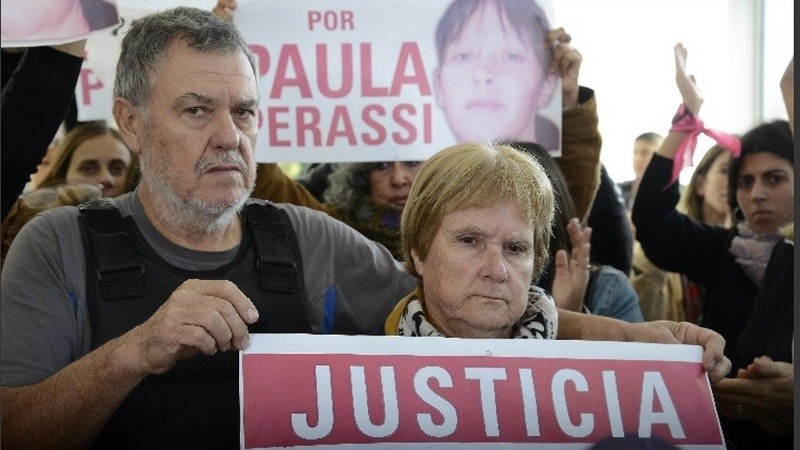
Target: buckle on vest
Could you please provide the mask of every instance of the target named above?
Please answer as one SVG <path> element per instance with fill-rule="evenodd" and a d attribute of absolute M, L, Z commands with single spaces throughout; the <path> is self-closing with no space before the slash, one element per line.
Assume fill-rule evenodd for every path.
<path fill-rule="evenodd" d="M 143 277 L 145 270 L 143 263 L 139 263 L 134 266 L 126 268 L 102 271 L 98 269 L 96 273 L 97 279 L 99 280 L 103 296 L 108 299 L 119 299 L 139 297 L 144 296 L 144 288 Z"/>

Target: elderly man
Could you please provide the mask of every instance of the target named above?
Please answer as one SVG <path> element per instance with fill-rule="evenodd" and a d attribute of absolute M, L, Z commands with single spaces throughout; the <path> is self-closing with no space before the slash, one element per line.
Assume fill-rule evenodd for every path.
<path fill-rule="evenodd" d="M 188 7 L 159 12 L 135 22 L 123 41 L 115 88 L 114 114 L 120 132 L 141 161 L 142 182 L 134 192 L 103 202 L 59 208 L 38 216 L 24 228 L 11 247 L 3 270 L 0 327 L 2 347 L 2 444 L 11 448 L 53 447 L 164 448 L 239 448 L 237 352 L 247 347 L 249 332 L 380 333 L 385 318 L 396 302 L 416 284 L 387 250 L 340 222 L 306 208 L 247 200 L 255 178 L 254 150 L 259 99 L 256 71 L 251 55 L 233 25 L 211 13 Z M 578 314 L 560 313 L 560 337 L 698 343 L 705 346 L 705 364 L 715 382 L 731 367 L 721 354 L 725 342 L 713 332 L 684 324 L 663 323 L 641 328 Z"/>

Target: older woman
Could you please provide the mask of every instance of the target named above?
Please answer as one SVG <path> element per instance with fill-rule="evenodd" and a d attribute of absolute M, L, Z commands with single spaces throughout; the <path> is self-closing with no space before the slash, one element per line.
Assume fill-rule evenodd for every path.
<path fill-rule="evenodd" d="M 547 262 L 549 241 L 554 212 L 553 189 L 545 171 L 533 158 L 508 146 L 466 143 L 451 147 L 437 154 L 428 161 L 418 175 L 401 219 L 402 248 L 406 269 L 419 280 L 419 287 L 397 305 L 386 322 L 386 334 L 418 336 L 440 335 L 476 338 L 492 338 L 529 337 L 554 339 L 557 333 L 557 310 L 551 297 L 532 284 Z"/>

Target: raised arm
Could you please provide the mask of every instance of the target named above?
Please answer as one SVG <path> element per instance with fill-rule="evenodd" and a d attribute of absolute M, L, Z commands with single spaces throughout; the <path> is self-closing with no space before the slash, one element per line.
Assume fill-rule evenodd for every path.
<path fill-rule="evenodd" d="M 790 61 L 784 72 L 780 81 L 780 86 L 783 98 L 787 111 L 789 124 L 793 134 L 794 132 L 794 75 L 794 57 L 793 55 Z"/>
<path fill-rule="evenodd" d="M 602 141 L 599 131 L 596 99 L 592 90 L 579 85 L 579 76 L 581 64 L 583 59 L 581 53 L 570 44 L 571 38 L 562 27 L 550 31 L 546 38 L 546 45 L 555 46 L 550 68 L 551 73 L 557 73 L 561 77 L 563 110 L 562 115 L 562 153 L 555 160 L 568 182 L 568 187 L 575 206 L 578 218 L 583 221 L 587 218 L 600 183 L 600 154 Z"/>

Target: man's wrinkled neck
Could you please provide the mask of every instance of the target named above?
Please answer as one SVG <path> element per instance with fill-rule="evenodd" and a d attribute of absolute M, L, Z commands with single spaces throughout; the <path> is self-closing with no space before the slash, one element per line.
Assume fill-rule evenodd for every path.
<path fill-rule="evenodd" d="M 168 211 L 171 207 L 163 198 L 156 193 L 143 181 L 137 191 L 138 196 L 147 217 L 159 233 L 173 243 L 192 250 L 205 251 L 222 251 L 229 250 L 239 245 L 242 234 L 242 227 L 238 211 L 231 211 L 216 215 L 205 214 L 201 220 L 170 220 L 175 211 Z"/>

